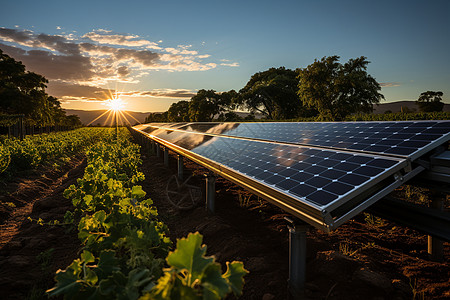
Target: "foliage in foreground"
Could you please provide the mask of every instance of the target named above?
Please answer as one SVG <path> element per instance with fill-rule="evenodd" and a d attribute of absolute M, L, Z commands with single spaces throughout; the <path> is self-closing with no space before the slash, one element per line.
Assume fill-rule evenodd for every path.
<path fill-rule="evenodd" d="M 80 219 L 78 223 L 78 235 L 84 246 L 83 253 L 64 270 L 59 270 L 55 277 L 57 283 L 55 287 L 46 292 L 51 296 L 64 295 L 65 299 L 139 299 L 176 299 L 176 295 L 183 295 L 184 291 L 189 291 L 190 298 L 181 297 L 177 299 L 219 299 L 233 291 L 237 296 L 242 292 L 243 278 L 246 272 L 241 263 L 235 262 L 228 264 L 228 271 L 222 275 L 218 264 L 210 257 L 203 257 L 207 246 L 201 246 L 202 237 L 197 233 L 179 241 L 175 250 L 169 254 L 171 242 L 166 236 L 167 227 L 156 219 L 158 215 L 150 199 L 145 199 L 145 192 L 136 183 L 144 179 L 144 175 L 137 169 L 141 163 L 138 146 L 130 142 L 128 132 L 122 129 L 116 141 L 112 134 L 103 141 L 96 144 L 87 151 L 88 163 L 83 178 L 78 180 L 78 185 L 69 187 L 65 192 L 65 196 L 70 199 L 75 207 L 74 213 L 66 213 L 66 222 Z M 166 261 L 170 268 L 162 270 Z"/>
<path fill-rule="evenodd" d="M 57 158 L 68 157 L 81 151 L 96 141 L 105 134 L 107 129 L 103 128 L 82 128 L 71 131 L 44 134 L 33 136 L 28 136 L 22 141 L 16 138 L 7 138 L 0 141 L 0 174 L 5 172 L 13 173 L 19 171 L 27 170 L 38 167 L 49 160 Z"/>
<path fill-rule="evenodd" d="M 216 263 L 214 257 L 205 257 L 206 246 L 202 244 L 202 236 L 198 233 L 190 233 L 187 238 L 179 239 L 175 251 L 170 252 L 166 260 L 170 268 L 166 269 L 163 277 L 160 278 L 157 285 L 150 293 L 145 295 L 142 299 L 221 299 L 231 292 L 238 296 L 240 295 L 244 284 L 243 276 L 248 273 L 241 262 L 227 262 L 227 271 L 222 275 L 220 264 Z"/>

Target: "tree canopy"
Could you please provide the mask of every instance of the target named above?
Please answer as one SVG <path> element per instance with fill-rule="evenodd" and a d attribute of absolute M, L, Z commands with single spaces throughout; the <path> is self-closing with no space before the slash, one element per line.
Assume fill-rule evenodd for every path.
<path fill-rule="evenodd" d="M 27 123 L 29 124 L 45 126 L 50 125 L 66 125 L 67 122 L 72 123 L 76 122 L 74 117 L 68 119 L 61 107 L 58 99 L 48 95 L 45 91 L 48 81 L 44 76 L 26 70 L 25 66 L 20 62 L 9 56 L 0 49 L 0 113 L 9 114 L 24 114 Z M 78 119 L 77 126 L 81 124 Z"/>
<path fill-rule="evenodd" d="M 287 119 L 301 116 L 305 116 L 306 110 L 300 102 L 296 93 L 298 81 L 296 72 L 281 66 L 280 68 L 271 68 L 268 70 L 254 74 L 250 79 L 244 88 L 239 91 L 239 94 L 235 101 L 240 107 L 248 110 L 254 113 L 257 112 L 262 113 L 267 119 Z"/>
<path fill-rule="evenodd" d="M 150 113 L 149 116 L 146 117 L 145 122 L 146 123 L 155 123 L 168 122 L 168 111 L 161 113 Z"/>
<path fill-rule="evenodd" d="M 443 92 L 440 91 L 436 92 L 432 91 L 429 91 L 421 93 L 416 103 L 419 107 L 419 109 L 423 112 L 438 112 L 443 110 L 444 104 L 442 101 Z"/>
<path fill-rule="evenodd" d="M 167 113 L 167 117 L 169 122 L 189 122 L 189 101 L 183 100 L 182 101 L 176 102 L 171 105 Z"/>
<path fill-rule="evenodd" d="M 373 111 L 373 104 L 377 104 L 385 97 L 378 92 L 381 90 L 379 83 L 370 75 L 366 71 L 368 63 L 367 58 L 363 56 L 355 59 L 351 59 L 346 63 L 342 65 L 339 61 L 339 56 L 328 56 L 316 61 L 304 69 L 299 69 L 298 80 L 298 95 L 303 104 L 309 107 L 313 107 L 317 109 L 323 119 L 332 120 L 342 120 L 347 115 L 359 112 L 369 113 Z"/>
<path fill-rule="evenodd" d="M 213 90 L 205 90 L 203 89 L 198 91 L 196 95 L 192 97 L 189 103 L 189 120 L 195 122 L 207 122 L 212 121 L 215 116 L 224 116 L 230 110 L 233 105 L 232 100 L 236 92 L 232 91 L 221 93 L 217 93 Z"/>

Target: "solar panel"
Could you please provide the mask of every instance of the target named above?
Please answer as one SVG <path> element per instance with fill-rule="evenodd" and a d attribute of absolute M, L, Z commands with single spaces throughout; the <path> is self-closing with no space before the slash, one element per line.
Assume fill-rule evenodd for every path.
<path fill-rule="evenodd" d="M 449 139 L 450 131 L 450 121 L 400 121 L 396 122 L 342 122 L 338 123 L 330 122 L 297 123 L 201 123 L 187 124 L 179 128 L 183 130 L 263 140 L 298 144 L 369 153 L 407 157 L 414 160 L 426 152 Z"/>
<path fill-rule="evenodd" d="M 411 162 L 450 140 L 450 121 L 416 121 L 414 122 L 361 122 L 339 123 L 164 123 L 140 125 L 133 128 L 177 152 L 205 166 L 214 172 L 245 187 L 294 215 L 322 229 L 329 230 L 341 224 L 409 179 L 421 172 L 425 168 Z"/>
<path fill-rule="evenodd" d="M 217 173 L 253 191 L 289 212 L 320 228 L 328 230 L 342 223 L 362 209 L 362 204 L 366 199 L 358 196 L 362 194 L 371 195 L 376 186 L 389 179 L 389 184 L 393 183 L 391 179 L 410 167 L 410 162 L 404 158 L 370 154 L 311 146 L 257 140 L 217 135 L 224 128 L 228 132 L 239 128 L 240 123 L 226 123 L 222 124 L 200 124 L 211 126 L 205 133 L 196 132 L 191 126 L 186 132 L 186 125 L 174 125 L 161 127 L 165 125 L 141 125 L 134 128 L 147 134 L 155 140 L 211 169 Z"/>

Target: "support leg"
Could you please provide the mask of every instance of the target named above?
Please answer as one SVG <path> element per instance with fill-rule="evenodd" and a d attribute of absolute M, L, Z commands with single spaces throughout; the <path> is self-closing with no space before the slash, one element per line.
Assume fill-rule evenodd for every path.
<path fill-rule="evenodd" d="M 156 144 L 156 154 L 159 159 L 161 156 L 161 149 L 159 144 Z"/>
<path fill-rule="evenodd" d="M 155 143 L 152 139 L 151 144 L 151 149 L 152 155 L 155 155 L 156 153 L 156 141 Z"/>
<path fill-rule="evenodd" d="M 215 211 L 215 186 L 216 178 L 214 174 L 215 173 L 210 173 L 206 175 L 206 208 L 209 212 L 214 213 Z"/>
<path fill-rule="evenodd" d="M 434 261 L 442 262 L 444 257 L 444 252 L 443 241 L 435 237 L 429 235 L 428 238 L 428 252 L 430 256 L 430 259 Z M 441 193 L 437 192 L 432 192 L 431 196 L 432 198 L 430 203 L 430 207 L 442 211 L 444 206 L 444 202 Z"/>
<path fill-rule="evenodd" d="M 307 233 L 309 225 L 297 219 L 284 218 L 289 222 L 288 228 L 289 230 L 289 270 L 288 289 L 290 294 L 296 299 L 300 298 L 303 294 L 304 284 L 305 286 L 306 264 L 306 247 Z"/>
<path fill-rule="evenodd" d="M 183 179 L 184 165 L 183 160 L 183 156 L 179 155 L 178 155 L 178 179 L 182 181 Z"/>
<path fill-rule="evenodd" d="M 167 147 L 164 147 L 164 165 L 167 167 L 169 167 L 169 151 Z"/>

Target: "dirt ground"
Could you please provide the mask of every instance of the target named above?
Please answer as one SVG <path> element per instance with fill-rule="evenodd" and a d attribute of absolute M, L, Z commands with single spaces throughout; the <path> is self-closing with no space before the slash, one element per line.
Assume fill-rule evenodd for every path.
<path fill-rule="evenodd" d="M 443 264 L 428 260 L 426 236 L 384 220 L 370 219 L 362 213 L 330 234 L 311 228 L 308 233 L 307 252 L 307 272 L 305 299 L 443 299 L 450 299 L 450 245 L 445 243 L 445 258 Z M 157 208 L 162 220 L 168 225 L 172 241 L 185 236 L 190 232 L 197 231 L 204 235 L 204 242 L 208 247 L 207 255 L 213 255 L 224 267 L 226 261 L 241 260 L 250 272 L 245 278 L 244 292 L 240 299 L 287 299 L 288 261 L 288 230 L 284 212 L 219 177 L 216 184 L 216 214 L 206 213 L 203 202 L 191 210 L 179 211 L 168 201 L 165 193 L 167 182 L 177 171 L 175 158 L 170 156 L 170 167 L 166 168 L 158 157 L 143 154 L 143 170 L 147 179 L 141 184 Z M 68 165 L 58 171 L 42 169 L 31 174 L 24 174 L 0 188 L 0 290 L 2 299 L 39 299 L 44 290 L 53 286 L 53 277 L 56 270 L 67 266 L 79 253 L 81 247 L 75 233 L 67 233 L 62 226 L 39 225 L 27 219 L 62 220 L 65 211 L 71 208 L 71 203 L 62 196 L 62 191 L 83 174 L 85 163 L 81 156 L 71 160 Z M 185 178 L 192 174 L 191 184 L 200 187 L 204 184 L 203 175 L 206 170 L 186 160 L 185 165 Z"/>

